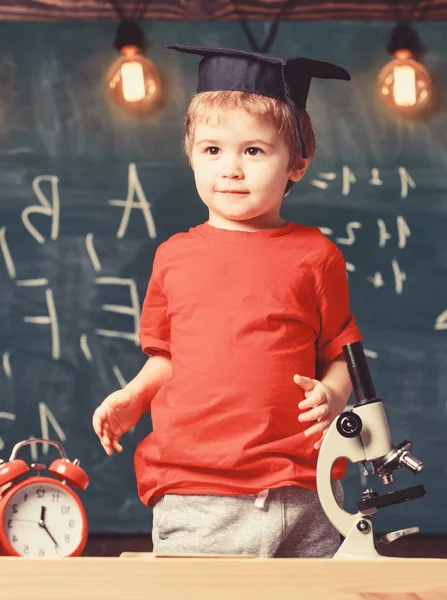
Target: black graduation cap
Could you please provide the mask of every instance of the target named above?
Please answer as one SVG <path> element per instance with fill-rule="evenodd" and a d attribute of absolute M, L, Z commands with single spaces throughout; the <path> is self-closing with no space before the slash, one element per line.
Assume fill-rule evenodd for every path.
<path fill-rule="evenodd" d="M 175 44 L 168 44 L 167 48 L 190 54 L 196 54 L 203 57 L 199 64 L 197 93 L 208 91 L 243 91 L 276 98 L 286 102 L 290 108 L 294 119 L 297 138 L 303 159 L 307 157 L 307 152 L 303 142 L 299 120 L 297 114 L 297 108 L 305 109 L 308 94 L 312 78 L 351 80 L 347 70 L 333 64 L 301 57 L 282 56 L 225 48 L 201 46 L 190 46 Z"/>

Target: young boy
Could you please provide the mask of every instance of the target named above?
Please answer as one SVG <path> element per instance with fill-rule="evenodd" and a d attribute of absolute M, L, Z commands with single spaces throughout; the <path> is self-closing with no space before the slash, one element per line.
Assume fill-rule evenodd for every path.
<path fill-rule="evenodd" d="M 199 70 L 198 94 L 192 100 L 186 116 L 185 148 L 194 173 L 198 194 L 209 210 L 209 221 L 169 239 L 158 247 L 142 313 L 140 339 L 149 360 L 133 381 L 104 400 L 93 416 L 93 425 L 107 454 L 123 450 L 118 439 L 150 410 L 154 431 L 138 445 L 134 461 L 141 502 L 154 508 L 153 533 L 154 553 L 189 553 L 250 554 L 260 557 L 330 557 L 338 550 L 339 536 L 322 511 L 316 488 L 316 465 L 322 437 L 335 417 L 342 412 L 352 390 L 341 347 L 362 339 L 350 312 L 345 264 L 340 250 L 316 228 L 283 221 L 279 213 L 286 190 L 303 177 L 315 150 L 314 134 L 305 107 L 311 77 L 350 79 L 348 73 L 337 66 L 301 58 L 291 59 L 226 49 L 170 46 L 177 50 L 203 55 Z M 341 484 L 344 464 L 333 469 L 333 491 L 339 503 L 344 499 Z"/>

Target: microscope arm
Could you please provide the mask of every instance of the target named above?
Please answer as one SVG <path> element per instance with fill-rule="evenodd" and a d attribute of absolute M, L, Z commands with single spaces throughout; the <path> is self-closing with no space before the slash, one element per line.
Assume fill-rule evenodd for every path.
<path fill-rule="evenodd" d="M 331 473 L 334 462 L 342 457 L 346 458 L 352 462 L 357 463 L 365 460 L 365 455 L 360 436 L 345 438 L 341 436 L 337 428 L 337 423 L 338 419 L 336 419 L 329 428 L 323 440 L 318 461 L 317 476 L 317 489 L 321 505 L 326 515 L 334 526 L 342 535 L 346 537 L 354 524 L 358 521 L 361 513 L 353 514 L 342 509 L 338 504 L 334 496 L 331 485 Z"/>

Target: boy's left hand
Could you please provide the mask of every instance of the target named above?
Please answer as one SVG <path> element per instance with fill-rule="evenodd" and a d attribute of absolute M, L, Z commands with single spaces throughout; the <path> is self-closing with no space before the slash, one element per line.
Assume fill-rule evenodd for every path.
<path fill-rule="evenodd" d="M 321 437 L 314 445 L 314 449 L 319 449 L 322 443 L 323 438 L 333 420 L 337 415 L 332 413 L 331 408 L 333 392 L 324 384 L 320 381 L 296 374 L 293 378 L 294 382 L 304 390 L 305 400 L 298 402 L 298 408 L 302 410 L 310 409 L 298 416 L 298 421 L 303 422 L 315 421 L 317 422 L 304 431 L 305 437 L 321 433 Z"/>

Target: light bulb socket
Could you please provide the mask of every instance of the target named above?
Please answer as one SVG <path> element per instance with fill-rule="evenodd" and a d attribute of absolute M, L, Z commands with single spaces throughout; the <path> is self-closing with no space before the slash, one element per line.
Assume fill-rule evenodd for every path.
<path fill-rule="evenodd" d="M 398 23 L 393 30 L 391 36 L 390 40 L 387 46 L 387 50 L 390 54 L 394 55 L 397 50 L 409 50 L 413 56 L 417 59 L 420 57 L 425 50 L 425 48 L 421 41 L 417 32 L 407 23 Z"/>
<path fill-rule="evenodd" d="M 124 46 L 134 46 L 143 51 L 148 45 L 144 34 L 140 27 L 132 20 L 122 20 L 117 29 L 116 36 L 113 45 L 120 52 Z"/>

